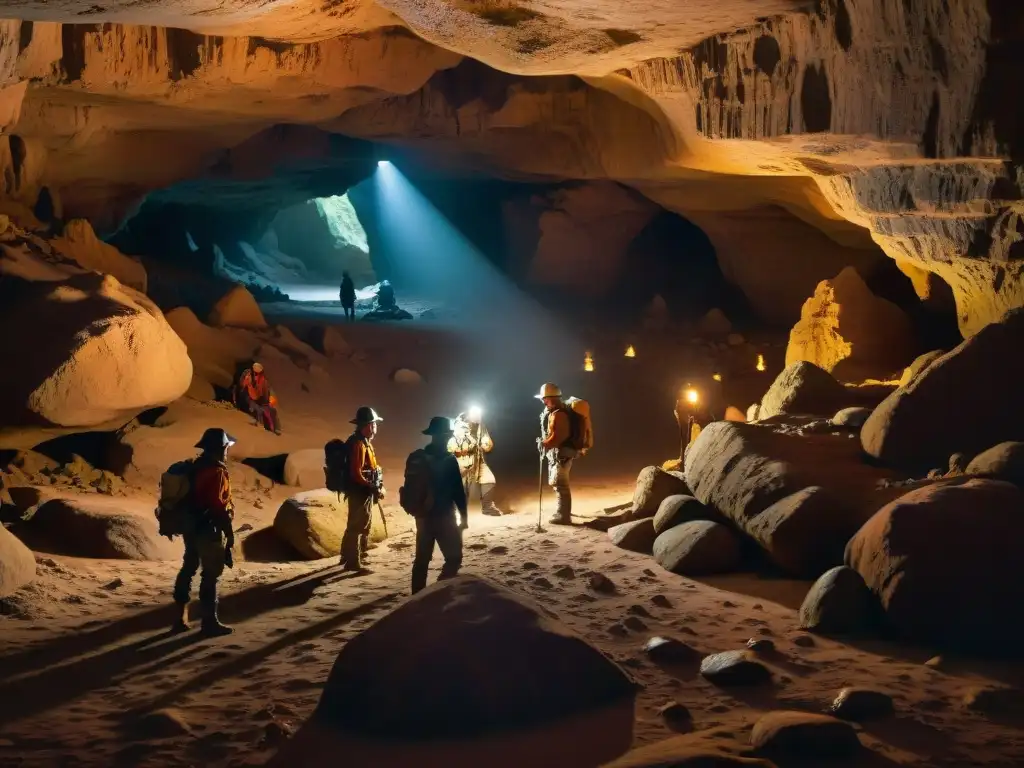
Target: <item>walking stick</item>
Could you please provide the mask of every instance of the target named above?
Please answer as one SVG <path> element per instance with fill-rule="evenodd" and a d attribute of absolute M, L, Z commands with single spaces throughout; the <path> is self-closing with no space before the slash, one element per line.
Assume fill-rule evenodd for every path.
<path fill-rule="evenodd" d="M 545 457 L 543 451 L 540 452 L 539 467 L 538 498 L 538 520 L 535 532 L 542 533 L 545 531 L 542 525 L 542 509 L 543 487 L 543 477 Z"/>
<path fill-rule="evenodd" d="M 380 513 L 382 520 L 385 535 L 385 539 L 389 538 L 388 530 L 386 520 L 383 509 L 379 501 L 377 501 L 377 507 Z"/>

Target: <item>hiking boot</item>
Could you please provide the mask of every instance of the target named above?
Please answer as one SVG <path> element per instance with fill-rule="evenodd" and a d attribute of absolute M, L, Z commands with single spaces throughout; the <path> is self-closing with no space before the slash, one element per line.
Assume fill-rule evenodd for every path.
<path fill-rule="evenodd" d="M 201 630 L 202 635 L 209 637 L 216 637 L 228 635 L 234 632 L 232 628 L 221 623 L 218 616 L 216 602 L 210 606 L 204 605 L 204 609 Z"/>
<path fill-rule="evenodd" d="M 353 573 L 356 575 L 366 575 L 374 573 L 370 568 L 366 567 L 365 563 L 351 565 L 346 563 L 341 563 L 343 572 Z"/>
<path fill-rule="evenodd" d="M 561 515 L 556 514 L 549 518 L 548 523 L 554 525 L 558 525 L 571 526 L 572 524 L 571 517 L 565 517 Z"/>
<path fill-rule="evenodd" d="M 188 603 L 175 603 L 175 618 L 170 631 L 173 633 L 181 633 L 189 631 L 191 628 L 188 622 Z"/>
<path fill-rule="evenodd" d="M 490 504 L 482 506 L 481 512 L 485 515 L 492 516 L 501 516 L 504 514 L 500 508 L 494 503 L 490 503 Z"/>

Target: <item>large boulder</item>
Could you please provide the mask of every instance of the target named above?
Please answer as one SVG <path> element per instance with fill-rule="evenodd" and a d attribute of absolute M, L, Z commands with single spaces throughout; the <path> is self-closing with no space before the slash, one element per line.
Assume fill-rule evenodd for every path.
<path fill-rule="evenodd" d="M 756 722 L 751 733 L 751 744 L 762 753 L 780 758 L 815 758 L 822 759 L 851 756 L 863 749 L 858 735 L 850 723 L 826 715 L 796 711 L 773 711 L 765 714 Z"/>
<path fill-rule="evenodd" d="M 220 329 L 203 324 L 189 308 L 181 307 L 170 311 L 167 315 L 167 321 L 186 346 L 196 374 L 213 384 L 226 389 L 233 384 L 239 364 L 252 359 L 261 342 L 250 332 L 237 329 Z"/>
<path fill-rule="evenodd" d="M 9 532 L 4 526 L 0 525 L 0 598 L 6 597 L 30 582 L 35 577 L 36 567 L 34 555 L 19 539 Z"/>
<path fill-rule="evenodd" d="M 880 508 L 903 492 L 899 489 L 885 487 L 882 481 L 895 479 L 893 472 L 863 463 L 857 441 L 842 435 L 824 433 L 790 434 L 784 426 L 714 422 L 705 428 L 686 454 L 685 475 L 696 499 L 718 511 L 762 545 L 779 566 L 807 576 L 817 576 L 828 567 L 841 564 L 841 546 Z M 815 536 L 822 536 L 830 545 L 823 549 Z M 815 486 L 823 490 L 804 491 Z"/>
<path fill-rule="evenodd" d="M 739 741 L 736 728 L 719 727 L 708 728 L 638 747 L 603 768 L 777 768 L 774 762 L 753 756 L 754 750 L 749 743 Z"/>
<path fill-rule="evenodd" d="M 273 527 L 276 534 L 290 545 L 304 558 L 310 560 L 320 559 L 339 555 L 342 537 L 347 523 L 347 503 L 333 492 L 323 489 L 299 493 L 283 502 L 274 518 Z M 370 542 L 384 541 L 385 533 L 379 511 L 373 508 Z"/>
<path fill-rule="evenodd" d="M 635 486 L 631 519 L 640 519 L 654 517 L 664 499 L 674 495 L 691 495 L 681 472 L 667 471 L 655 466 L 647 466 L 639 474 Z"/>
<path fill-rule="evenodd" d="M 735 571 L 741 563 L 741 547 L 735 533 L 726 526 L 706 520 L 697 520 L 676 526 L 659 535 L 654 542 L 653 551 L 654 558 L 659 565 L 670 572 L 688 576 L 711 575 Z"/>
<path fill-rule="evenodd" d="M 757 415 L 758 419 L 762 420 L 785 414 L 831 415 L 838 409 L 850 404 L 850 398 L 845 389 L 832 375 L 810 362 L 798 361 L 789 365 L 778 375 L 762 399 Z"/>
<path fill-rule="evenodd" d="M 247 289 L 240 285 L 236 285 L 217 301 L 211 311 L 208 319 L 210 325 L 217 327 L 233 327 L 253 329 L 262 329 L 267 327 L 266 321 L 255 299 Z"/>
<path fill-rule="evenodd" d="M 835 278 L 821 281 L 803 306 L 800 319 L 790 332 L 785 361 L 787 366 L 800 361 L 809 362 L 830 373 L 840 381 L 862 381 L 866 379 L 886 379 L 901 371 L 918 351 L 910 319 L 898 306 L 872 293 L 855 268 L 846 266 Z"/>
<path fill-rule="evenodd" d="M 1019 439 L 1024 433 L 1024 402 L 1019 393 L 1024 378 L 1024 356 L 1015 353 L 1024 346 L 1024 310 L 1013 310 L 999 322 L 990 324 L 952 350 L 934 361 L 909 383 L 898 388 L 877 407 L 861 429 L 861 443 L 867 454 L 887 464 L 919 468 L 945 465 L 949 456 L 957 452 L 973 456 L 1003 441 Z"/>
<path fill-rule="evenodd" d="M 853 531 L 839 510 L 840 502 L 827 490 L 819 486 L 809 486 L 776 502 L 748 522 L 746 530 L 771 556 L 772 560 L 790 574 L 810 578 L 816 577 L 829 568 L 842 563 L 845 546 Z"/>
<path fill-rule="evenodd" d="M 695 498 L 688 495 L 678 494 L 667 497 L 662 501 L 654 518 L 653 525 L 656 534 L 660 534 L 680 524 L 697 520 L 716 520 L 718 515 Z"/>
<path fill-rule="evenodd" d="M 967 474 L 1010 482 L 1020 487 L 1024 487 L 1024 442 L 1014 442 L 1010 441 L 999 444 L 975 456 L 968 464 L 966 468 Z"/>
<path fill-rule="evenodd" d="M 325 487 L 325 475 L 324 471 L 325 459 L 324 449 L 305 449 L 288 454 L 284 466 L 283 474 L 285 484 L 310 489 L 321 488 Z"/>
<path fill-rule="evenodd" d="M 16 363 L 0 380 L 0 408 L 5 426 L 22 424 L 91 427 L 127 420 L 143 410 L 170 402 L 182 396 L 190 386 L 193 370 L 185 345 L 173 331 L 158 308 L 145 296 L 120 284 L 113 276 L 85 273 L 57 282 L 24 283 L 0 300 L 0 324 L 16 331 L 5 335 L 5 356 Z"/>
<path fill-rule="evenodd" d="M 644 518 L 611 527 L 608 531 L 609 537 L 618 547 L 643 554 L 650 554 L 656 537 L 652 518 Z"/>
<path fill-rule="evenodd" d="M 800 607 L 799 620 L 801 628 L 827 634 L 839 634 L 860 632 L 868 628 L 875 616 L 876 600 L 859 574 L 847 566 L 837 566 L 824 573 L 812 586 Z"/>
<path fill-rule="evenodd" d="M 38 506 L 25 528 L 26 539 L 36 550 L 78 557 L 154 561 L 174 560 L 181 555 L 180 541 L 173 543 L 159 535 L 156 519 L 151 510 L 146 514 L 145 506 L 125 501 L 97 497 L 81 496 L 51 499 Z"/>
<path fill-rule="evenodd" d="M 991 653 L 1018 642 L 1024 622 L 1018 607 L 1024 603 L 1024 561 L 1020 556 L 1020 543 L 1024 538 L 1024 491 L 1009 483 L 982 479 L 959 479 L 915 489 L 881 509 L 850 540 L 846 554 L 846 563 L 861 575 L 870 590 L 879 598 L 889 624 L 905 636 L 929 642 L 979 648 Z"/>
<path fill-rule="evenodd" d="M 918 356 L 910 365 L 905 368 L 898 382 L 899 386 L 904 386 L 908 384 L 912 381 L 938 359 L 947 353 L 942 349 L 930 351 Z"/>
<path fill-rule="evenodd" d="M 142 293 L 147 292 L 147 271 L 139 260 L 122 254 L 118 249 L 100 240 L 96 235 L 90 223 L 84 219 L 73 219 L 64 225 L 61 237 L 55 239 L 50 243 L 55 250 L 87 269 L 113 276 L 120 282 Z"/>
<path fill-rule="evenodd" d="M 532 601 L 480 577 L 461 576 L 430 586 L 345 643 L 328 677 L 313 716 L 269 765 L 316 768 L 336 765 L 340 753 L 350 765 L 472 765 L 517 768 L 524 765 L 553 765 L 585 768 L 606 763 L 630 749 L 637 684 L 613 662 Z"/>

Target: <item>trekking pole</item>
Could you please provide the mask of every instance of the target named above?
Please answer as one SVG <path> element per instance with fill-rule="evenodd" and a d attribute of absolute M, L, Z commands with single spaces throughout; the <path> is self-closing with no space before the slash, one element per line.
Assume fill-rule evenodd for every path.
<path fill-rule="evenodd" d="M 386 520 L 382 506 L 378 500 L 377 503 L 377 507 L 380 513 L 383 525 L 385 535 L 385 539 L 389 538 L 389 535 Z"/>
<path fill-rule="evenodd" d="M 541 451 L 539 461 L 538 503 L 538 519 L 535 531 L 537 533 L 543 533 L 545 531 L 542 525 L 542 509 L 543 487 L 543 477 L 545 457 L 543 451 Z"/>

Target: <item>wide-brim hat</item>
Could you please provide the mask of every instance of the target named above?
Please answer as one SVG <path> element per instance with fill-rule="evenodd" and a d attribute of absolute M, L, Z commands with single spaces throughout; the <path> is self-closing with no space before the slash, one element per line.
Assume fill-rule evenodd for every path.
<path fill-rule="evenodd" d="M 354 419 L 350 420 L 350 423 L 360 426 L 364 426 L 370 423 L 382 422 L 383 420 L 372 407 L 366 406 L 361 406 L 357 411 Z"/>
<path fill-rule="evenodd" d="M 223 429 L 219 428 L 210 428 L 205 431 L 200 439 L 194 447 L 202 449 L 217 448 L 226 448 L 235 444 L 236 440 Z"/>
<path fill-rule="evenodd" d="M 451 435 L 454 431 L 451 419 L 446 417 L 436 416 L 431 419 L 427 429 L 423 430 L 422 434 L 431 436 L 436 435 L 448 434 Z"/>
<path fill-rule="evenodd" d="M 539 392 L 535 397 L 537 400 L 542 400 L 548 397 L 561 397 L 562 393 L 559 387 L 553 383 L 549 382 L 542 385 Z"/>
<path fill-rule="evenodd" d="M 264 366 L 258 362 L 254 362 L 252 366 L 253 373 L 258 373 L 264 371 Z"/>

